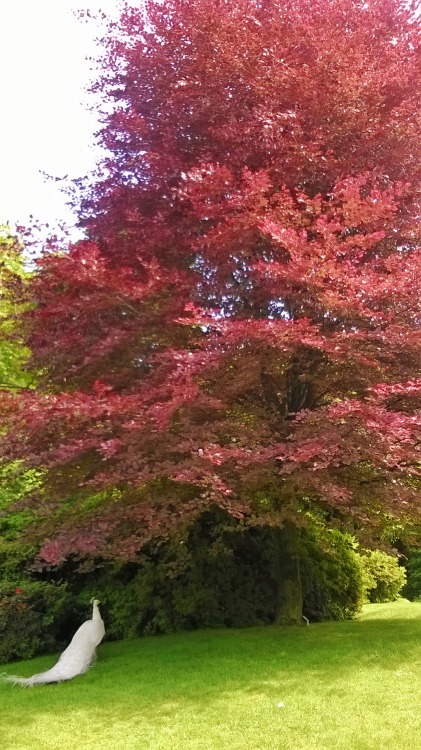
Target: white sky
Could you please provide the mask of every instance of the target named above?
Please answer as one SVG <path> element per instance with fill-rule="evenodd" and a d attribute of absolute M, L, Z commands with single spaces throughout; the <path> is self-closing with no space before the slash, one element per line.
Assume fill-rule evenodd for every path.
<path fill-rule="evenodd" d="M 66 206 L 66 197 L 60 193 L 59 183 L 50 181 L 46 182 L 40 172 L 44 172 L 61 177 L 67 174 L 71 177 L 83 176 L 94 166 L 96 157 L 93 134 L 97 128 L 96 116 L 86 109 L 91 99 L 84 89 L 91 79 L 90 64 L 85 57 L 96 53 L 97 48 L 94 41 L 99 29 L 95 22 L 81 23 L 71 11 L 87 7 L 93 12 L 101 9 L 108 14 L 116 13 L 117 0 L 2 0 L 0 7 L 0 223 L 27 222 L 30 214 L 42 222 L 64 221 L 70 226 L 74 224 L 75 217 Z"/>

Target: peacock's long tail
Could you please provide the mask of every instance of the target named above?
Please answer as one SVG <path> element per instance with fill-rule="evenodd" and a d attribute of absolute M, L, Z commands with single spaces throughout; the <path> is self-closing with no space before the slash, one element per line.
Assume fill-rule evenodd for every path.
<path fill-rule="evenodd" d="M 94 660 L 95 656 L 95 646 L 91 643 L 86 643 L 82 645 L 73 639 L 67 648 L 61 655 L 56 664 L 48 670 L 25 678 L 12 675 L 5 675 L 4 679 L 8 682 L 26 687 L 42 684 L 55 683 L 71 679 L 86 672 Z"/>
<path fill-rule="evenodd" d="M 2 679 L 8 682 L 25 687 L 30 687 L 41 684 L 56 683 L 71 679 L 86 672 L 94 660 L 95 656 L 95 646 L 89 643 L 89 648 L 80 648 L 80 644 L 76 644 L 72 641 L 65 651 L 64 651 L 55 665 L 50 669 L 27 678 L 20 677 L 13 675 L 2 675 Z"/>
<path fill-rule="evenodd" d="M 69 670 L 65 671 L 60 667 L 59 661 L 55 666 L 46 671 L 32 675 L 31 677 L 25 678 L 14 675 L 5 674 L 1 675 L 2 680 L 13 684 L 25 687 L 32 687 L 41 684 L 56 683 L 71 679 L 76 676 L 85 673 L 91 664 L 88 664 L 74 672 Z"/>

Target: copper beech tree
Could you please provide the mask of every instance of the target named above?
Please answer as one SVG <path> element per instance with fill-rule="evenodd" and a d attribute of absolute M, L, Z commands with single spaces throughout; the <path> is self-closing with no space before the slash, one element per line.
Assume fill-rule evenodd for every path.
<path fill-rule="evenodd" d="M 38 519 L 30 533 L 41 543 L 40 560 L 55 565 L 73 553 L 132 558 L 153 535 L 165 535 L 213 504 L 251 522 L 298 526 L 311 516 L 374 538 L 399 525 L 420 522 L 420 376 L 421 268 L 419 246 L 421 151 L 421 36 L 416 6 L 395 0 L 168 0 L 123 7 L 119 24 L 110 24 L 104 36 L 101 70 L 92 88 L 104 104 L 99 142 L 107 151 L 95 177 L 81 188 L 77 211 L 87 237 L 61 253 L 45 252 L 29 287 L 28 341 L 39 380 L 35 391 L 2 395 L 2 456 L 45 469 L 43 491 L 27 499 Z"/>

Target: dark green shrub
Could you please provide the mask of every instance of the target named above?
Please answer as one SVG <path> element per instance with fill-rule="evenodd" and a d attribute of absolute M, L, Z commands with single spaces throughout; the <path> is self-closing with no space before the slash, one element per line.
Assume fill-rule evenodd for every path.
<path fill-rule="evenodd" d="M 399 565 L 398 559 L 379 550 L 365 552 L 361 559 L 366 597 L 367 601 L 373 603 L 390 602 L 396 600 L 401 592 L 406 581 L 406 569 Z"/>
<path fill-rule="evenodd" d="M 401 593 L 405 597 L 411 600 L 421 600 L 421 551 L 414 551 L 409 553 L 406 564 L 407 577 L 407 581 Z"/>
<path fill-rule="evenodd" d="M 41 646 L 41 618 L 29 608 L 26 599 L 19 595 L 1 593 L 0 599 L 0 663 L 5 663 L 14 659 L 32 657 Z"/>
<path fill-rule="evenodd" d="M 42 651 L 54 650 L 62 645 L 62 625 L 69 607 L 69 596 L 66 584 L 55 584 L 35 579 L 24 571 L 35 553 L 32 547 L 14 542 L 2 541 L 0 545 L 0 662 L 5 662 L 20 658 L 29 658 Z"/>
<path fill-rule="evenodd" d="M 353 619 L 360 610 L 363 602 L 363 587 L 361 569 L 352 538 L 335 530 L 327 530 L 319 529 L 307 530 L 302 535 L 301 577 L 303 589 L 304 607 L 304 613 L 310 621 Z"/>
<path fill-rule="evenodd" d="M 275 616 L 277 583 L 276 571 L 271 562 L 273 543 L 272 535 L 266 530 L 245 528 L 222 514 L 206 513 L 192 525 L 186 537 L 162 543 L 150 544 L 139 558 L 138 565 L 114 565 L 86 577 L 81 594 L 94 591 L 104 603 L 103 609 L 108 624 L 107 633 L 110 638 L 123 638 L 207 627 L 241 627 L 272 622 Z"/>
<path fill-rule="evenodd" d="M 146 548 L 136 564 L 124 565 L 113 564 L 79 577 L 78 607 L 94 594 L 102 600 L 108 638 L 116 639 L 208 627 L 242 627 L 273 623 L 276 615 L 280 577 L 282 573 L 282 557 L 279 553 L 279 531 L 271 528 L 247 528 L 219 512 L 209 512 L 202 515 L 190 528 L 186 538 L 151 544 Z M 352 618 L 359 610 L 362 599 L 361 569 L 350 539 L 337 532 L 301 531 L 302 547 L 301 573 L 304 593 L 304 613 L 312 620 Z"/>
<path fill-rule="evenodd" d="M 12 587 L 8 585 L 0 586 L 0 663 L 22 658 L 30 658 L 41 651 L 52 651 L 63 644 L 57 642 L 57 635 L 60 631 L 60 624 L 65 616 L 69 602 L 69 595 L 65 583 L 59 586 L 41 581 L 22 580 L 21 586 Z"/>

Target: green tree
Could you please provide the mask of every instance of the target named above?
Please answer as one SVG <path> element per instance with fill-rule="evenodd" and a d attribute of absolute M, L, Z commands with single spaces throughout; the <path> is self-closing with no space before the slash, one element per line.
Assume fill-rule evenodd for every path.
<path fill-rule="evenodd" d="M 31 351 L 24 343 L 25 330 L 24 315 L 29 306 L 22 301 L 26 282 L 30 277 L 30 273 L 26 270 L 22 246 L 6 226 L 0 227 L 0 390 L 13 392 L 30 389 L 34 382 L 34 374 L 24 367 Z M 15 538 L 23 527 L 33 518 L 33 513 L 28 509 L 20 509 L 12 512 L 6 516 L 3 512 L 12 504 L 23 499 L 27 493 L 40 486 L 42 473 L 38 470 L 30 469 L 22 473 L 21 462 L 13 460 L 3 465 L 0 469 L 0 534 L 3 539 Z"/>
<path fill-rule="evenodd" d="M 26 307 L 22 302 L 22 289 L 30 274 L 25 270 L 22 248 L 17 239 L 11 235 L 7 227 L 0 227 L 0 388 L 7 389 L 29 388 L 34 378 L 25 368 L 25 364 L 29 356 L 29 349 L 23 344 L 23 337 L 22 314 Z"/>

